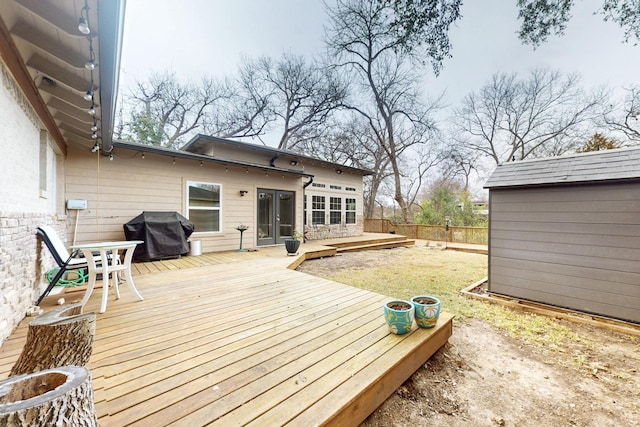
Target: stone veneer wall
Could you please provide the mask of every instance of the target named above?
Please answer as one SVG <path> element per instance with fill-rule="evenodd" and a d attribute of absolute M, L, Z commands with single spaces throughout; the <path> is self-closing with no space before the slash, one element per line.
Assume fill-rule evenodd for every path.
<path fill-rule="evenodd" d="M 54 214 L 0 212 L 0 345 L 6 340 L 20 321 L 25 317 L 27 309 L 34 304 L 40 294 L 46 287 L 46 274 L 48 270 L 56 265 L 47 248 L 35 235 L 38 225 L 49 225 L 55 228 L 60 236 L 64 236 L 65 226 L 65 220 Z"/>

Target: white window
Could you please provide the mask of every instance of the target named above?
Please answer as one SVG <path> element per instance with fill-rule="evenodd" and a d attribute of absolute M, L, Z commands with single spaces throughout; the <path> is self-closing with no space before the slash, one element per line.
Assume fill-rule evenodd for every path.
<path fill-rule="evenodd" d="M 346 212 L 345 213 L 346 223 L 349 224 L 355 224 L 356 222 L 356 199 L 354 198 L 346 198 L 345 201 L 345 208 Z"/>
<path fill-rule="evenodd" d="M 312 224 L 314 225 L 321 224 L 325 224 L 325 196 L 321 196 L 313 195 L 312 198 Z"/>
<path fill-rule="evenodd" d="M 195 232 L 221 232 L 221 185 L 213 183 L 187 181 L 187 211 L 189 220 L 193 222 L 195 227 Z"/>
<path fill-rule="evenodd" d="M 341 209 L 342 203 L 342 199 L 339 197 L 330 197 L 330 213 L 329 211 L 330 219 L 330 224 L 341 224 L 342 208 Z"/>

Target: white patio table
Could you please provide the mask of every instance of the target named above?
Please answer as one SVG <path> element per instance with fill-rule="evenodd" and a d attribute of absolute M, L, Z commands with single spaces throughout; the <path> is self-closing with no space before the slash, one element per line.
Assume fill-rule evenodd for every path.
<path fill-rule="evenodd" d="M 131 268 L 131 264 L 135 248 L 139 244 L 143 243 L 143 241 L 137 240 L 123 241 L 105 242 L 76 245 L 71 246 L 71 249 L 82 251 L 87 261 L 89 273 L 89 279 L 87 289 L 82 301 L 82 306 L 84 307 L 91 295 L 95 286 L 97 275 L 102 273 L 103 283 L 103 292 L 100 313 L 104 313 L 106 310 L 108 297 L 110 274 L 114 282 L 114 287 L 116 294 L 116 299 L 120 298 L 118 279 L 121 271 L 124 275 L 124 279 L 131 290 L 140 302 L 143 298 L 135 286 L 132 275 Z M 121 261 L 120 256 L 124 252 L 124 260 Z"/>

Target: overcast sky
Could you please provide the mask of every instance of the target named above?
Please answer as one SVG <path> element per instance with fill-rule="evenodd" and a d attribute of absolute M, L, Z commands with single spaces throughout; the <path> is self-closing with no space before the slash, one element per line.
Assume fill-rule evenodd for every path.
<path fill-rule="evenodd" d="M 242 55 L 256 57 L 263 55 L 278 57 L 285 51 L 311 55 L 322 51 L 326 16 L 322 0 L 127 0 L 122 61 L 121 89 L 126 90 L 136 79 L 143 80 L 153 71 L 172 70 L 181 79 L 198 79 L 202 75 L 221 76 L 233 74 Z M 584 87 L 607 84 L 613 87 L 639 83 L 640 47 L 622 43 L 623 32 L 616 24 L 603 22 L 601 16 L 591 14 L 603 0 L 578 1 L 574 9 L 574 18 L 570 21 L 564 37 L 554 37 L 538 51 L 522 45 L 515 34 L 518 27 L 516 0 L 467 0 L 462 9 L 462 18 L 451 32 L 453 58 L 446 60 L 439 78 L 428 73 L 425 91 L 433 97 L 446 90 L 446 102 L 455 106 L 464 95 L 480 88 L 496 71 L 525 73 L 535 67 L 548 67 L 582 74 Z"/>

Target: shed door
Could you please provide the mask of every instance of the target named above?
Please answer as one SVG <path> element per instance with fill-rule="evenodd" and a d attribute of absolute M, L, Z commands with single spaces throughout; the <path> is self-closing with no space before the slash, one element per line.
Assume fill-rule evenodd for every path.
<path fill-rule="evenodd" d="M 257 193 L 258 216 L 257 220 L 258 240 L 257 245 L 271 245 L 284 243 L 284 240 L 291 237 L 295 226 L 294 222 L 295 214 L 295 194 L 291 191 L 284 191 L 268 189 L 259 189 Z"/>

